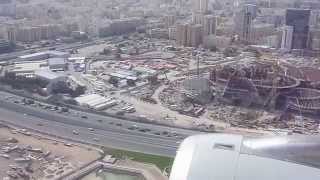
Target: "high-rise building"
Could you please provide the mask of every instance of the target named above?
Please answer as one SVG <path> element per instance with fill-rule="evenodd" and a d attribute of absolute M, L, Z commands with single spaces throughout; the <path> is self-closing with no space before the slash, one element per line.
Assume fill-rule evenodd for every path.
<path fill-rule="evenodd" d="M 309 22 L 311 10 L 299 9 L 287 9 L 286 12 L 286 25 L 288 26 L 292 26 L 293 28 L 293 32 L 292 49 L 306 49 L 307 47 L 308 38 L 309 32 Z"/>
<path fill-rule="evenodd" d="M 190 39 L 191 41 L 189 42 L 189 46 L 196 47 L 198 47 L 202 42 L 203 35 L 202 30 L 202 26 L 199 24 L 195 25 L 193 25 L 189 27 L 190 35 Z"/>
<path fill-rule="evenodd" d="M 176 20 L 176 17 L 173 15 L 168 15 L 164 17 L 164 22 L 166 27 L 169 28 L 169 27 L 174 25 Z"/>
<path fill-rule="evenodd" d="M 310 23 L 309 23 L 311 27 L 318 28 L 320 27 L 320 10 L 312 10 L 311 12 L 310 19 Z"/>
<path fill-rule="evenodd" d="M 193 12 L 192 15 L 192 23 L 195 24 L 203 24 L 204 17 L 205 15 L 201 13 L 197 12 Z"/>
<path fill-rule="evenodd" d="M 169 27 L 168 30 L 169 39 L 172 40 L 176 40 L 176 36 L 177 32 L 176 31 L 176 27 Z"/>
<path fill-rule="evenodd" d="M 17 41 L 28 42 L 32 42 L 41 40 L 41 29 L 38 27 L 21 27 L 16 30 L 16 39 Z"/>
<path fill-rule="evenodd" d="M 216 28 L 218 24 L 218 20 L 216 16 L 210 15 L 206 15 L 205 17 L 204 15 L 203 22 L 203 31 L 204 35 L 216 35 Z"/>
<path fill-rule="evenodd" d="M 8 27 L 6 31 L 6 39 L 11 42 L 15 42 L 16 40 L 16 29 L 13 27 Z"/>
<path fill-rule="evenodd" d="M 178 45 L 192 47 L 198 47 L 202 42 L 203 33 L 202 32 L 202 25 L 198 24 L 194 25 L 188 24 L 178 24 L 176 28 L 176 41 Z"/>
<path fill-rule="evenodd" d="M 209 0 L 193 0 L 192 3 L 193 8 L 193 12 L 206 13 L 208 10 L 208 6 Z"/>
<path fill-rule="evenodd" d="M 287 50 L 291 50 L 292 48 L 293 32 L 293 27 L 291 26 L 284 26 L 282 30 L 282 34 L 281 49 Z"/>
<path fill-rule="evenodd" d="M 183 46 L 187 46 L 187 40 L 188 28 L 188 24 L 177 24 L 176 29 L 176 41 L 178 45 Z"/>
<path fill-rule="evenodd" d="M 250 4 L 247 4 L 243 5 L 241 10 L 240 11 L 236 13 L 235 20 L 235 26 L 236 24 L 235 30 L 236 32 L 239 36 L 241 40 L 247 42 L 251 42 L 252 38 L 252 32 L 253 20 L 256 18 L 257 14 L 257 6 L 255 5 Z"/>
<path fill-rule="evenodd" d="M 13 47 L 12 43 L 11 43 L 8 41 L 4 39 L 0 39 L 0 54 L 10 52 L 12 49 L 13 51 Z"/>
<path fill-rule="evenodd" d="M 309 46 L 311 50 L 320 51 L 320 30 L 317 28 L 312 28 L 314 29 L 310 29 L 310 38 L 309 36 L 310 41 L 308 42 L 308 46 Z"/>
<path fill-rule="evenodd" d="M 57 37 L 61 32 L 63 28 L 62 25 L 58 24 L 45 24 L 47 25 L 43 25 L 39 26 L 41 30 L 41 39 L 53 39 Z"/>
<path fill-rule="evenodd" d="M 0 16 L 15 16 L 16 12 L 16 4 L 15 0 L 0 0 Z"/>

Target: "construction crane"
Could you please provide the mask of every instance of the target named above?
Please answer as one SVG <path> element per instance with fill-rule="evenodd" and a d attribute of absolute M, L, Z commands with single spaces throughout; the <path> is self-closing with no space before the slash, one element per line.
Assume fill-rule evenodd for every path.
<path fill-rule="evenodd" d="M 263 105 L 263 107 L 266 107 L 267 105 L 271 106 L 271 102 L 278 96 L 276 96 L 277 92 L 277 87 L 278 87 L 281 80 L 282 79 L 279 79 L 278 75 L 279 75 L 281 70 L 280 63 L 277 59 L 272 65 L 272 78 L 271 76 L 272 82 L 272 87 L 268 96 L 266 100 Z"/>

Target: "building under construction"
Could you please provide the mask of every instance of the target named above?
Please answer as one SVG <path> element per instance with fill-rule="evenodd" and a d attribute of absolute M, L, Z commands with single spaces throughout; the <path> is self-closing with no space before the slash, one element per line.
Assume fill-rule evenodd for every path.
<path fill-rule="evenodd" d="M 210 74 L 210 80 L 216 82 L 216 84 L 223 87 L 223 90 L 221 99 L 226 102 L 236 105 L 243 106 L 254 106 L 269 109 L 273 109 L 295 111 L 299 113 L 305 113 L 320 114 L 320 91 L 314 88 L 304 87 L 305 82 L 303 80 L 296 72 L 300 72 L 293 67 L 282 65 L 278 62 L 253 62 L 253 63 L 242 65 L 237 64 L 235 65 L 229 65 L 212 70 Z"/>
<path fill-rule="evenodd" d="M 206 104 L 212 101 L 213 95 L 213 88 L 211 87 L 211 83 L 208 79 L 204 78 L 193 78 L 191 79 L 187 79 L 182 82 L 181 91 L 182 95 L 185 99 L 189 99 L 189 100 L 199 104 Z"/>
<path fill-rule="evenodd" d="M 287 107 L 290 111 L 291 110 L 295 111 L 299 113 L 303 113 L 320 114 L 320 91 L 316 89 L 304 88 L 295 88 L 289 93 L 285 95 L 287 100 Z"/>

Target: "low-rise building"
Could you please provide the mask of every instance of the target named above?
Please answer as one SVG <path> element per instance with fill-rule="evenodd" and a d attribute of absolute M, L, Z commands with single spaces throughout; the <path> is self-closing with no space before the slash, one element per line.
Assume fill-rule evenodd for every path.
<path fill-rule="evenodd" d="M 48 61 L 49 68 L 54 71 L 62 71 L 66 69 L 67 68 L 67 64 L 65 59 L 63 58 L 49 58 Z"/>
<path fill-rule="evenodd" d="M 62 75 L 51 71 L 46 69 L 44 69 L 40 70 L 42 69 L 35 71 L 34 76 L 35 74 L 35 78 L 37 78 L 46 82 L 51 83 L 55 81 L 62 80 L 66 78 L 66 77 Z"/>
<path fill-rule="evenodd" d="M 70 56 L 70 54 L 66 52 L 58 51 L 43 51 L 45 52 L 40 52 L 26 55 L 20 56 L 19 55 L 18 60 L 23 61 L 34 61 L 47 59 L 52 58 L 69 58 Z"/>
<path fill-rule="evenodd" d="M 103 110 L 111 107 L 117 104 L 117 101 L 116 101 L 111 98 L 107 98 L 97 94 L 88 94 L 90 95 L 85 95 L 75 98 L 79 105 L 91 108 L 95 110 Z"/>
<path fill-rule="evenodd" d="M 8 68 L 8 72 L 11 73 L 15 74 L 15 76 L 33 77 L 34 77 L 36 71 L 42 70 L 46 69 L 47 71 L 49 69 L 47 65 L 47 61 L 34 61 L 32 62 L 19 62 L 14 64 Z"/>
<path fill-rule="evenodd" d="M 109 74 L 109 76 L 115 78 L 120 79 L 124 79 L 136 81 L 138 79 L 136 75 L 137 74 L 131 71 L 125 71 L 121 70 L 123 71 L 117 71 Z"/>
<path fill-rule="evenodd" d="M 164 39 L 168 39 L 169 37 L 169 33 L 167 29 L 155 28 L 154 29 L 150 29 L 148 32 L 148 35 L 152 38 Z"/>
<path fill-rule="evenodd" d="M 157 73 L 157 71 L 149 68 L 138 66 L 136 67 L 134 67 L 133 70 L 134 71 L 137 73 L 142 74 L 152 75 L 156 75 Z"/>

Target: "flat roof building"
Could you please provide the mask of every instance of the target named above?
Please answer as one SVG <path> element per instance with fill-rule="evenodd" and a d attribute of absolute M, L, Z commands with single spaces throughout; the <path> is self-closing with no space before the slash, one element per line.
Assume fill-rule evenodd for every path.
<path fill-rule="evenodd" d="M 47 82 L 51 82 L 59 79 L 65 78 L 66 77 L 62 75 L 51 71 L 49 70 L 36 70 L 34 74 L 36 78 L 38 78 Z"/>
<path fill-rule="evenodd" d="M 133 80 L 136 81 L 138 79 L 135 73 L 131 71 L 118 71 L 108 74 L 112 77 L 118 78 L 121 79 Z"/>
<path fill-rule="evenodd" d="M 9 70 L 9 72 L 13 73 L 17 76 L 33 76 L 35 72 L 36 71 L 45 69 L 49 69 L 46 61 L 33 61 L 31 62 L 23 62 L 15 63 Z"/>
<path fill-rule="evenodd" d="M 88 94 L 90 95 L 85 95 L 75 98 L 75 100 L 80 104 L 78 105 L 85 106 L 91 108 L 95 110 L 103 110 L 113 106 L 117 104 L 117 101 L 110 99 L 112 98 L 107 98 L 102 96 L 98 94 Z"/>
<path fill-rule="evenodd" d="M 19 60 L 27 61 L 31 61 L 42 60 L 50 58 L 66 58 L 70 57 L 70 54 L 66 52 L 56 51 L 45 51 L 43 52 L 34 53 L 30 54 L 21 56 L 19 56 Z"/>
<path fill-rule="evenodd" d="M 52 70 L 65 70 L 67 68 L 67 64 L 65 59 L 63 58 L 49 58 L 48 61 L 49 68 Z"/>

